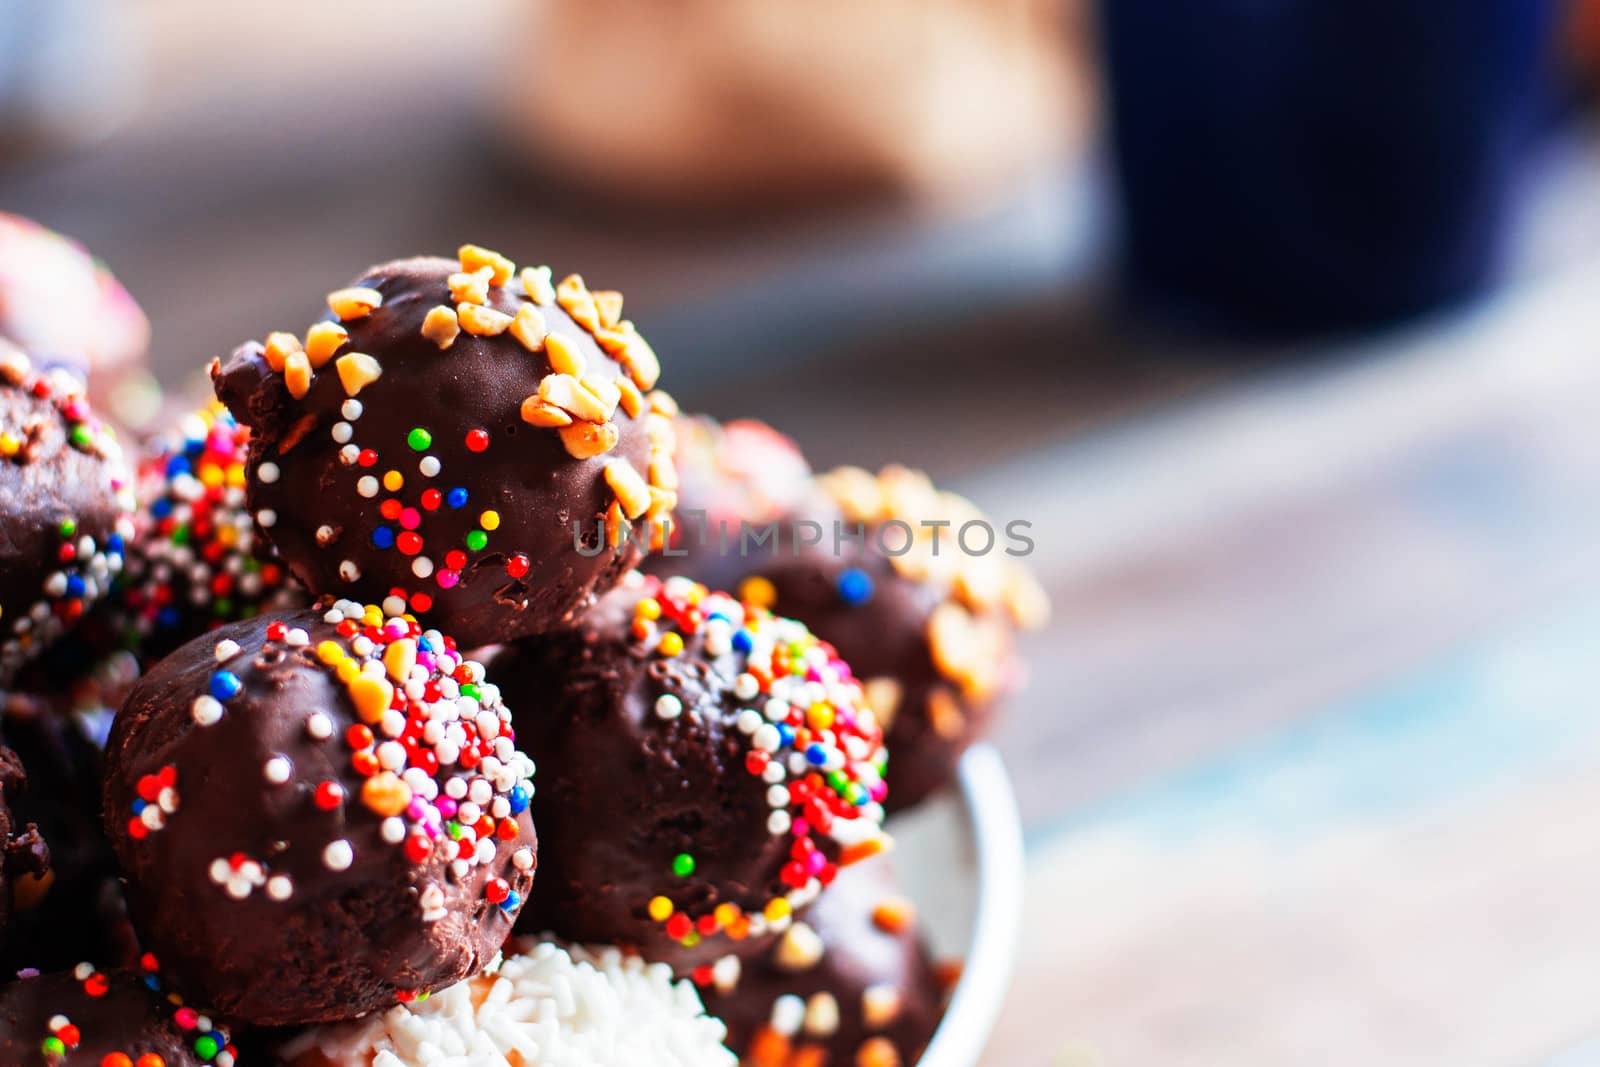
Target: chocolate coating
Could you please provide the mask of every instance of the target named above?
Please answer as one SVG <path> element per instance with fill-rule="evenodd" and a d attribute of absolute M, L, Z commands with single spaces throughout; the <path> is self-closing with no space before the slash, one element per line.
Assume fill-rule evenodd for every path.
<path fill-rule="evenodd" d="M 886 731 L 890 812 L 909 808 L 952 781 L 962 752 L 988 730 L 1005 697 L 1020 684 L 1023 668 L 1015 649 L 1015 629 L 1040 623 L 1047 608 L 1042 593 L 1019 565 L 1004 555 L 1001 541 L 989 553 L 969 554 L 958 546 L 962 524 L 986 519 L 962 498 L 936 491 L 922 474 L 891 466 L 877 476 L 849 467 L 818 478 L 817 485 L 860 536 L 833 538 L 829 520 L 818 519 L 827 531 L 820 543 L 750 561 L 749 576 L 771 584 L 761 589 L 776 611 L 804 620 L 854 666 Z M 943 521 L 935 553 L 929 522 Z M 975 529 L 967 543 L 980 548 L 983 540 Z"/>
<path fill-rule="evenodd" d="M 642 553 L 633 538 L 608 547 L 602 522 L 619 496 L 608 480 L 608 466 L 625 463 L 638 480 L 670 460 L 670 440 L 657 431 L 658 450 L 652 451 L 650 403 L 614 405 L 604 429 L 616 437 L 611 450 L 581 460 L 569 452 L 564 430 L 524 421 L 523 405 L 555 373 L 548 344 L 533 352 L 509 330 L 490 337 L 461 330 L 445 349 L 422 332 L 430 311 L 454 308 L 449 278 L 462 267 L 453 260 L 419 257 L 373 267 L 353 284 L 381 294 L 381 307 L 343 322 L 349 341 L 313 376 L 303 398 L 296 400 L 263 344 L 246 344 L 212 372 L 217 394 L 252 434 L 247 505 L 287 563 L 312 592 L 380 602 L 397 589 L 415 613 L 473 647 L 536 633 L 565 621 L 614 584 Z M 644 345 L 629 328 L 589 328 L 574 319 L 571 301 L 532 304 L 514 279 L 487 289 L 486 307 L 509 316 L 531 306 L 583 365 L 581 375 L 600 389 L 638 397 L 654 384 L 654 372 L 601 346 Z M 365 372 L 341 362 L 355 353 L 371 357 Z M 431 478 L 421 468 L 431 459 L 439 465 Z M 600 426 L 578 420 L 569 430 Z M 665 494 L 654 506 L 671 507 Z"/>
<path fill-rule="evenodd" d="M 65 633 L 106 592 L 122 565 L 124 540 L 131 532 L 132 482 L 113 434 L 91 414 L 80 383 L 64 374 L 37 376 L 28 358 L 0 342 L 0 685 L 9 684 L 19 667 Z"/>
<path fill-rule="evenodd" d="M 105 818 L 124 873 L 134 924 L 175 988 L 235 1019 L 263 1026 L 352 1018 L 475 974 L 497 953 L 532 882 L 534 838 L 526 807 L 531 764 L 513 748 L 508 714 L 473 664 L 462 664 L 440 636 L 352 604 L 230 624 L 181 648 L 149 670 L 116 718 L 106 749 Z M 507 805 L 455 830 L 454 780 L 465 798 L 482 787 L 484 806 Z M 440 723 L 436 743 L 424 740 L 423 727 L 431 715 Z M 410 679 L 403 693 L 386 676 Z M 346 664 L 348 681 L 330 663 Z"/>
<path fill-rule="evenodd" d="M 793 908 L 805 906 L 831 877 L 847 843 L 881 844 L 878 729 L 844 667 L 799 624 L 762 615 L 679 578 L 665 588 L 658 578 L 635 575 L 578 620 L 575 628 L 506 646 L 488 669 L 514 706 L 519 700 L 518 734 L 542 769 L 534 808 L 542 839 L 543 875 L 520 926 L 530 932 L 550 930 L 566 940 L 627 945 L 685 975 L 725 955 L 761 951 Z M 830 751 L 848 743 L 857 756 L 833 764 L 860 804 L 839 799 L 807 762 L 799 739 L 780 744 L 778 728 L 753 709 L 791 705 L 779 692 L 798 699 L 808 695 L 837 708 L 838 732 L 811 732 Z M 773 664 L 773 644 L 815 650 L 816 691 L 798 689 L 785 667 Z M 752 671 L 775 670 L 782 684 L 758 686 Z M 730 622 L 685 625 L 686 611 Z M 652 605 L 660 605 L 660 622 L 639 623 Z M 682 638 L 682 652 L 666 653 L 662 641 Z M 670 916 L 651 915 L 655 900 L 670 904 Z M 681 871 L 682 856 L 692 859 L 692 871 Z"/>
<path fill-rule="evenodd" d="M 782 523 L 800 514 L 812 519 L 828 513 L 828 500 L 813 489 L 809 464 L 793 441 L 760 421 L 746 418 L 721 424 L 707 416 L 680 415 L 674 422 L 677 441 L 678 504 L 672 517 L 671 538 L 643 561 L 640 570 L 663 577 L 687 575 L 713 589 L 735 590 L 739 581 L 768 556 L 791 550 L 792 529 Z M 753 558 L 741 551 L 742 524 L 761 527 L 778 522 L 778 542 L 752 549 L 764 558 Z"/>
<path fill-rule="evenodd" d="M 728 1025 L 727 1044 L 747 1067 L 781 1067 L 794 1063 L 914 1065 L 933 1036 L 943 1012 L 942 984 L 913 924 L 897 930 L 877 921 L 880 905 L 898 912 L 906 909 L 887 862 L 877 860 L 846 870 L 770 951 L 743 964 L 733 989 L 713 987 L 702 990 L 707 1010 Z"/>
<path fill-rule="evenodd" d="M 38 1064 L 44 1067 L 105 1067 L 116 1053 L 126 1057 L 119 1062 L 141 1065 L 153 1054 L 164 1067 L 231 1067 L 235 1057 L 226 1032 L 207 1017 L 168 1002 L 151 976 L 123 970 L 103 973 L 84 963 L 73 970 L 25 978 L 0 987 L 0 1061 L 9 1064 Z"/>

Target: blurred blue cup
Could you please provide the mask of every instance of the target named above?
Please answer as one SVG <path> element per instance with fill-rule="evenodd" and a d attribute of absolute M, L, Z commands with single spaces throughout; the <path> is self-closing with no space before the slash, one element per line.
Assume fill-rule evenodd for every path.
<path fill-rule="evenodd" d="M 1135 307 L 1209 328 L 1277 336 L 1338 332 L 1398 320 L 1464 300 L 1486 289 L 1500 265 L 1518 174 L 1547 102 L 1557 13 L 1553 0 L 1102 0 L 1099 11 L 1107 66 L 1123 225 L 1124 280 Z"/>

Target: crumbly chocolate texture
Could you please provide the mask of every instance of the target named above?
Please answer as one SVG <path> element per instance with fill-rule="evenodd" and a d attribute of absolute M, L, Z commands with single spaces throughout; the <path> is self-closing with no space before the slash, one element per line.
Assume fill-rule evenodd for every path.
<path fill-rule="evenodd" d="M 234 1019 L 260 1026 L 349 1019 L 444 986 L 478 972 L 498 951 L 533 880 L 534 836 L 527 810 L 532 764 L 515 747 L 508 713 L 476 663 L 461 660 L 449 639 L 373 608 L 342 601 L 291 615 L 230 624 L 179 649 L 149 671 L 117 716 L 106 748 L 105 819 L 126 879 L 130 910 L 144 945 L 158 956 L 171 986 Z"/>
<path fill-rule="evenodd" d="M 227 1029 L 206 1014 L 167 996 L 150 970 L 101 970 L 85 962 L 65 971 L 23 978 L 0 987 L 0 1061 L 9 1064 L 38 1064 L 44 1067 L 103 1067 L 126 1064 L 136 1067 L 233 1067 L 236 1057 Z"/>
<path fill-rule="evenodd" d="M 796 1064 L 820 1063 L 868 1067 L 913 1067 L 930 1041 L 944 1011 L 942 982 L 917 932 L 914 909 L 899 893 L 887 862 L 879 859 L 847 870 L 768 952 L 735 968 L 726 968 L 722 980 L 702 992 L 707 1010 L 728 1026 L 727 1044 L 747 1067 L 791 1067 Z"/>
<path fill-rule="evenodd" d="M 774 555 L 792 551 L 793 528 L 786 522 L 800 515 L 820 521 L 832 514 L 830 501 L 813 487 L 809 464 L 793 441 L 759 420 L 743 419 L 722 424 L 704 415 L 681 415 L 674 420 L 677 443 L 678 502 L 667 537 L 641 564 L 641 570 L 666 578 L 675 575 L 689 576 L 713 589 L 731 589 L 757 565 Z M 776 524 L 777 538 L 757 545 L 742 543 L 764 537 L 767 525 Z"/>
<path fill-rule="evenodd" d="M 966 554 L 956 541 L 964 523 L 988 521 L 967 500 L 935 489 L 921 473 L 893 466 L 875 475 L 857 468 L 842 468 L 817 478 L 818 488 L 864 536 L 836 540 L 826 528 L 821 543 L 751 560 L 747 579 L 737 587 L 743 595 L 806 622 L 853 665 L 886 731 L 890 812 L 910 807 L 953 780 L 961 753 L 990 727 L 998 707 L 1021 680 L 1022 667 L 1015 650 L 1015 631 L 1043 623 L 1048 607 L 1043 594 L 1025 570 L 1007 555 L 999 540 L 988 553 Z M 975 527 L 968 543 L 980 548 L 984 541 Z"/>
<path fill-rule="evenodd" d="M 69 630 L 106 591 L 121 568 L 134 505 L 132 480 L 112 431 L 94 416 L 82 394 L 82 384 L 64 373 L 37 375 L 28 357 L 0 342 L 0 684 L 9 684 L 21 666 Z"/>
<path fill-rule="evenodd" d="M 27 786 L 10 804 L 16 819 L 36 825 L 50 849 L 50 868 L 41 874 L 27 873 L 12 879 L 15 910 L 11 927 L 0 941 L 0 974 L 11 975 L 24 968 L 49 971 L 70 967 L 83 959 L 94 959 L 107 966 L 132 966 L 138 954 L 123 902 L 115 858 L 100 815 L 100 749 L 49 698 L 54 695 L 13 691 L 5 696 L 0 732 L 26 768 Z"/>
<path fill-rule="evenodd" d="M 634 574 L 569 629 L 506 646 L 488 668 L 518 712 L 519 737 L 542 768 L 534 815 L 540 827 L 545 871 L 520 926 L 580 942 L 621 944 L 705 982 L 710 964 L 724 955 L 760 952 L 833 877 L 839 867 L 883 849 L 880 731 L 843 664 L 799 623 L 772 617 L 684 579 L 661 580 Z"/>
<path fill-rule="evenodd" d="M 218 396 L 253 433 L 248 466 L 248 508 L 283 558 L 313 593 L 402 606 L 474 647 L 536 633 L 569 620 L 639 560 L 646 535 L 627 536 L 627 522 L 645 528 L 675 503 L 670 399 L 654 389 L 659 370 L 654 353 L 621 313 L 621 294 L 590 291 L 575 274 L 553 286 L 547 268 L 517 269 L 497 253 L 465 245 L 458 259 L 410 258 L 371 268 L 350 287 L 328 295 L 331 314 L 304 334 L 276 333 L 240 348 L 211 374 Z"/>
<path fill-rule="evenodd" d="M 6 936 L 13 917 L 13 904 L 18 880 L 49 877 L 49 851 L 36 826 L 18 819 L 11 807 L 26 789 L 26 774 L 16 751 L 0 744 L 0 940 Z"/>

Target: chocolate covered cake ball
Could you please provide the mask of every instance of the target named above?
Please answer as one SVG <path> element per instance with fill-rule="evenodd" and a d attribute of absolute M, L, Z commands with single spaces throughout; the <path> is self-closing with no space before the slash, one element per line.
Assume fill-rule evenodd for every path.
<path fill-rule="evenodd" d="M 134 924 L 175 988 L 242 1022 L 273 1025 L 345 1019 L 425 994 L 478 972 L 494 955 L 509 932 L 534 877 L 534 836 L 528 812 L 533 764 L 515 746 L 510 714 L 476 662 L 464 661 L 451 640 L 407 617 L 386 617 L 379 608 L 342 600 L 293 614 L 231 624 L 184 646 L 157 664 L 133 690 L 115 722 L 106 749 L 105 816 L 125 877 Z"/>
<path fill-rule="evenodd" d="M 9 685 L 19 667 L 79 621 L 87 608 L 103 596 L 122 566 L 125 540 L 131 532 L 132 482 L 113 433 L 92 414 L 79 382 L 63 372 L 40 376 L 27 356 L 0 341 L 0 685 Z"/>
<path fill-rule="evenodd" d="M 140 507 L 123 577 L 108 609 L 120 643 L 149 663 L 216 626 L 263 613 L 303 607 L 307 599 L 268 544 L 257 538 L 245 500 L 245 465 L 250 433 L 220 403 L 214 402 L 182 419 L 176 431 L 159 441 L 157 449 L 139 468 Z"/>
<path fill-rule="evenodd" d="M 589 290 L 576 274 L 553 285 L 547 267 L 522 269 L 496 253 L 464 245 L 457 260 L 418 258 L 382 264 L 327 297 L 332 313 L 304 334 L 278 333 L 242 347 L 212 373 L 218 396 L 253 433 L 248 465 L 248 506 L 287 564 L 314 594 L 355 597 L 414 613 L 472 647 L 536 633 L 563 622 L 607 589 L 639 558 L 646 536 L 628 537 L 628 524 L 660 518 L 674 503 L 670 398 L 653 391 L 660 370 L 652 350 L 622 314 L 620 293 Z"/>
<path fill-rule="evenodd" d="M 749 961 L 704 992 L 707 1010 L 728 1025 L 728 1045 L 747 1067 L 794 1067 L 805 1064 L 827 1064 L 842 1067 L 914 1067 L 938 1025 L 943 1012 L 944 985 L 917 934 L 914 906 L 897 892 L 888 863 L 878 860 L 843 871 L 835 884 L 760 957 Z"/>
<path fill-rule="evenodd" d="M 22 978 L 0 987 L 0 1063 L 46 1067 L 234 1067 L 236 1056 L 226 1028 L 207 1014 L 185 1004 L 182 999 L 163 990 L 155 974 L 155 959 L 147 957 L 139 970 L 101 970 L 85 962 L 68 971 Z"/>
<path fill-rule="evenodd" d="M 509 645 L 491 662 L 490 673 L 519 710 L 519 737 L 543 769 L 535 809 L 546 867 L 523 924 L 531 932 L 549 930 L 572 941 L 622 944 L 687 974 L 730 954 L 757 952 L 846 865 L 884 848 L 881 730 L 844 663 L 800 623 L 775 617 L 684 579 L 663 580 L 634 573 L 568 629 Z"/>
<path fill-rule="evenodd" d="M 759 549 L 765 556 L 787 550 L 793 533 L 781 524 L 799 513 L 811 517 L 827 509 L 825 500 L 813 489 L 810 466 L 793 441 L 758 420 L 737 420 L 722 424 L 706 416 L 680 415 L 674 422 L 677 444 L 678 503 L 667 528 L 669 535 L 641 565 L 642 570 L 665 577 L 683 574 L 716 589 L 731 589 L 748 573 L 753 562 L 740 548 L 746 530 L 778 523 L 776 538 Z"/>
<path fill-rule="evenodd" d="M 858 468 L 843 468 L 817 478 L 817 485 L 843 516 L 845 537 L 827 530 L 818 544 L 749 560 L 751 577 L 737 587 L 743 596 L 803 621 L 835 646 L 856 671 L 886 732 L 890 811 L 909 807 L 952 780 L 960 754 L 987 728 L 1002 698 L 1019 683 L 1022 668 L 1015 651 L 1015 630 L 1042 624 L 1049 608 L 1043 592 L 1007 549 L 1017 547 L 970 503 L 952 493 L 937 491 L 922 473 L 891 466 L 876 476 Z"/>
<path fill-rule="evenodd" d="M 49 852 L 35 825 L 19 819 L 11 807 L 26 788 L 26 773 L 15 751 L 0 743 L 0 941 L 6 937 L 12 921 L 14 902 L 18 896 L 18 883 L 49 878 Z M 27 889 L 20 894 L 26 899 Z"/>

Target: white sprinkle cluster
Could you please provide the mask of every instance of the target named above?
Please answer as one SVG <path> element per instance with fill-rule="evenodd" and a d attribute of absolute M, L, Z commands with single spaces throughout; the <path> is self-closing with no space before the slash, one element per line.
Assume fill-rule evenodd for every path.
<path fill-rule="evenodd" d="M 721 1022 L 707 1015 L 691 982 L 674 981 L 666 964 L 648 964 L 615 948 L 585 949 L 522 941 L 507 947 L 521 949 L 482 975 L 436 993 L 420 1003 L 399 1006 L 361 1020 L 313 1028 L 296 1037 L 281 1051 L 282 1062 L 291 1067 L 319 1067 L 327 1063 L 359 1063 L 379 1067 L 504 1067 L 508 1063 L 538 1067 L 736 1067 L 736 1058 L 722 1046 L 726 1030 Z"/>

